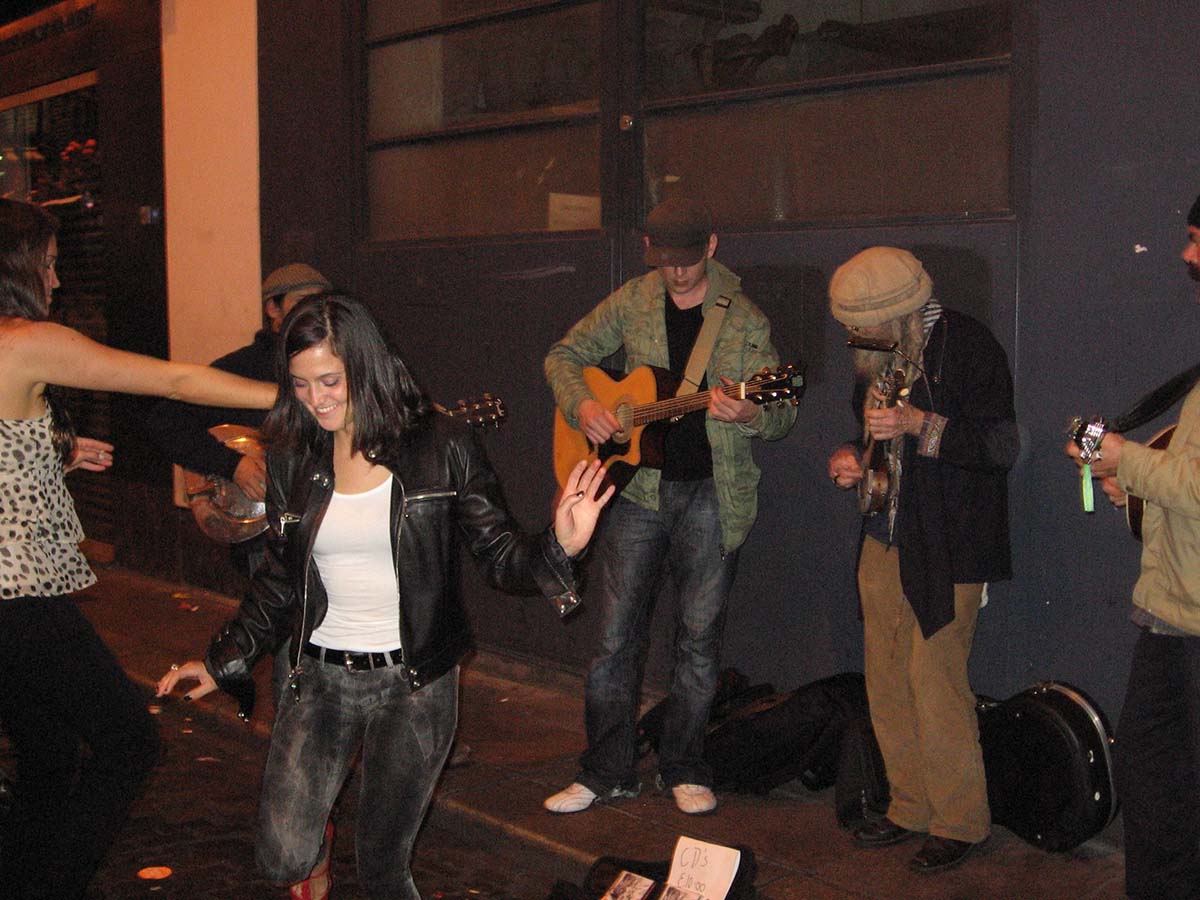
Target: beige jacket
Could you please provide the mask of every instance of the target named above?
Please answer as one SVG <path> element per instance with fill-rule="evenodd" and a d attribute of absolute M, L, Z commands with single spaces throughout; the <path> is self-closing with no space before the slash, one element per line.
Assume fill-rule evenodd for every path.
<path fill-rule="evenodd" d="M 1192 389 L 1184 402 L 1176 430 L 1167 449 L 1160 451 L 1130 441 L 1124 445 L 1117 473 L 1118 484 L 1125 491 L 1146 500 L 1143 522 L 1143 546 L 1140 575 L 1133 591 L 1133 603 L 1166 623 L 1200 636 L 1200 389 L 1200 384 Z"/>

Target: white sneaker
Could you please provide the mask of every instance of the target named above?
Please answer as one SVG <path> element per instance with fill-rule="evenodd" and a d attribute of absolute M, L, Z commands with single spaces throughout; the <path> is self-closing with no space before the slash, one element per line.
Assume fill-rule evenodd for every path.
<path fill-rule="evenodd" d="M 638 789 L 613 788 L 602 796 L 595 793 L 581 783 L 576 782 L 559 792 L 547 798 L 543 804 L 544 808 L 553 813 L 564 814 L 579 812 L 587 809 L 598 800 L 604 800 L 636 797 L 639 793 Z"/>
<path fill-rule="evenodd" d="M 693 784 L 679 784 L 671 788 L 678 809 L 685 814 L 694 815 L 712 812 L 717 807 L 716 799 L 712 790 L 708 786 Z"/>
<path fill-rule="evenodd" d="M 598 795 L 582 784 L 577 782 L 547 798 L 543 804 L 544 808 L 553 813 L 562 814 L 579 812 L 591 807 Z"/>

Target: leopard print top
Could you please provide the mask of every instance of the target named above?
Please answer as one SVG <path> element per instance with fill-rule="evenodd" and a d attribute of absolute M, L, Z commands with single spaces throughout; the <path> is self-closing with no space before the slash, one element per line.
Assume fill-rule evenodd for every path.
<path fill-rule="evenodd" d="M 28 596 L 48 597 L 72 592 L 94 584 L 96 579 L 78 545 L 84 534 L 65 482 L 62 464 L 52 445 L 49 412 L 36 419 L 0 419 L 0 599 Z"/>

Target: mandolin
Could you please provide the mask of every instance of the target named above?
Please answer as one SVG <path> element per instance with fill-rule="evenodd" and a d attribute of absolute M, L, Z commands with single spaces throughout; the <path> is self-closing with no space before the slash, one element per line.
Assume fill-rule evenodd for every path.
<path fill-rule="evenodd" d="M 874 515 L 887 507 L 895 488 L 890 479 L 888 467 L 888 452 L 890 441 L 877 442 L 871 436 L 867 441 L 861 460 L 861 464 L 864 474 L 857 486 L 859 512 L 865 516 Z M 881 376 L 876 382 L 875 387 L 884 397 L 883 401 L 878 401 L 875 408 L 891 407 L 909 393 L 904 369 L 896 368 Z"/>

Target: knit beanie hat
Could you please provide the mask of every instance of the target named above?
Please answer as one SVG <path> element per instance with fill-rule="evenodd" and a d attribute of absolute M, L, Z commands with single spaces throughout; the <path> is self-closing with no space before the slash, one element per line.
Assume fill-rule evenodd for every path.
<path fill-rule="evenodd" d="M 315 269 L 303 263 L 292 263 L 276 269 L 267 276 L 262 285 L 262 297 L 264 301 L 285 295 L 291 292 L 305 288 L 316 288 L 320 290 L 332 290 L 333 285 Z"/>
<path fill-rule="evenodd" d="M 867 327 L 891 321 L 919 309 L 932 295 L 932 282 L 919 260 L 908 251 L 891 247 L 877 246 L 861 251 L 839 267 L 830 281 L 829 292 L 832 315 L 846 327 Z"/>
<path fill-rule="evenodd" d="M 1199 195 L 1191 208 L 1187 220 L 1187 224 L 1192 227 L 1200 228 L 1200 197 Z"/>

